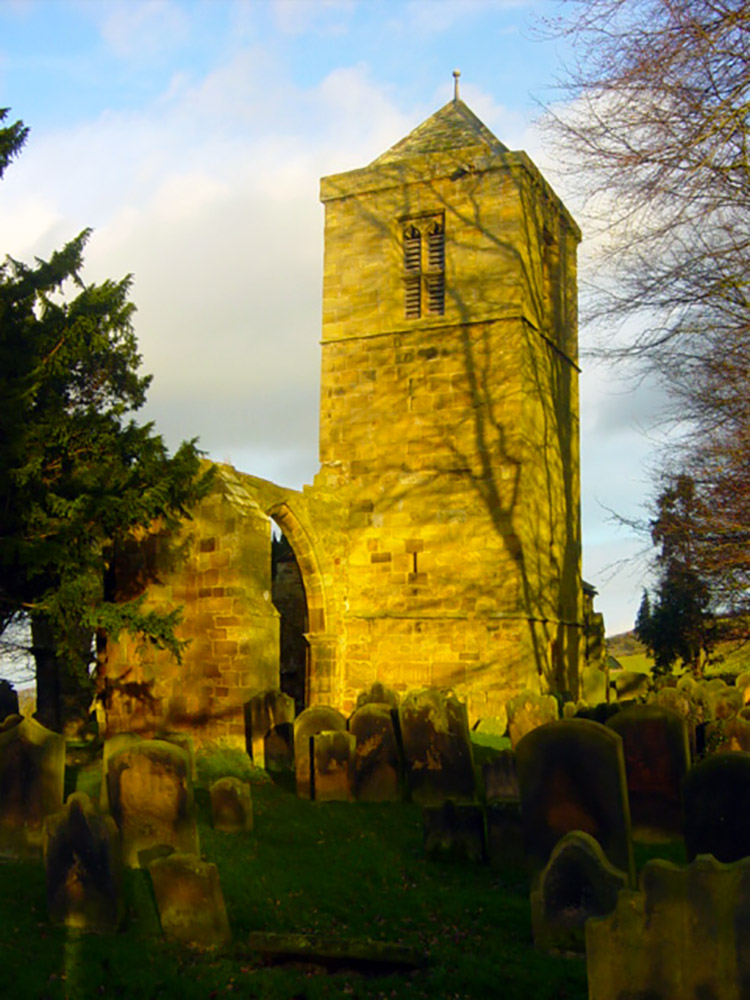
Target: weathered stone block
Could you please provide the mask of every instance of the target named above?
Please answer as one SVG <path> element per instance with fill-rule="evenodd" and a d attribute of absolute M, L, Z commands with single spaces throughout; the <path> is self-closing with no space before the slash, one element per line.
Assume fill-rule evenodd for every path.
<path fill-rule="evenodd" d="M 119 831 L 111 817 L 96 814 L 88 796 L 76 792 L 68 798 L 64 810 L 46 818 L 44 829 L 44 854 L 48 908 L 52 922 L 80 930 L 107 933 L 116 932 L 122 920 L 123 904 L 121 889 L 121 864 Z"/>
<path fill-rule="evenodd" d="M 611 863 L 628 874 L 634 885 L 634 866 L 623 745 L 621 737 L 609 728 L 590 720 L 573 719 L 549 723 L 533 730 L 520 741 L 515 751 L 521 796 L 525 843 L 530 871 L 535 878 L 546 865 L 557 842 L 569 831 L 582 830 L 597 839 Z"/>
<path fill-rule="evenodd" d="M 130 867 L 147 867 L 153 857 L 166 847 L 185 853 L 198 853 L 199 848 L 189 758 L 186 752 L 173 744 L 154 740 L 144 740 L 111 756 L 108 762 L 107 780 L 111 814 L 121 832 L 124 863 Z"/>
<path fill-rule="evenodd" d="M 211 802 L 213 828 L 225 832 L 250 832 L 253 828 L 253 810 L 250 784 L 236 777 L 227 776 L 212 783 L 209 790 Z"/>
<path fill-rule="evenodd" d="M 533 935 L 535 947 L 549 951 L 574 952 L 584 953 L 585 949 L 584 925 L 589 918 L 605 916 L 615 910 L 619 890 L 628 887 L 628 876 L 609 862 L 598 841 L 583 831 L 575 830 L 567 834 L 557 843 L 530 896 Z"/>
<path fill-rule="evenodd" d="M 231 933 L 216 865 L 202 861 L 195 854 L 175 853 L 150 862 L 148 869 L 152 882 L 163 932 L 167 938 L 199 948 L 215 948 L 229 944 Z"/>

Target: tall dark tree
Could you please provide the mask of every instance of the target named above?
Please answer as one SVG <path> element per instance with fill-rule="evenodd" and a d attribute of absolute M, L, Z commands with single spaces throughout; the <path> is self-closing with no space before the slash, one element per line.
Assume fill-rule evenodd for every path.
<path fill-rule="evenodd" d="M 180 610 L 165 616 L 145 611 L 141 599 L 119 602 L 105 584 L 115 550 L 158 519 L 171 526 L 208 487 L 195 442 L 183 443 L 172 457 L 151 424 L 140 425 L 131 417 L 144 403 L 151 377 L 139 374 L 141 360 L 132 324 L 134 307 L 129 298 L 131 278 L 86 285 L 81 276 L 84 249 L 90 234 L 86 229 L 48 259 L 28 265 L 9 258 L 0 267 L 0 501 L 0 633 L 22 615 L 30 620 L 37 671 L 38 718 L 59 730 L 90 698 L 88 676 L 93 657 L 92 637 L 97 631 L 114 635 L 124 628 L 178 654 L 180 647 L 174 633 Z M 28 131 L 18 122 L 0 130 L 0 167 L 6 166 L 24 143 Z"/>

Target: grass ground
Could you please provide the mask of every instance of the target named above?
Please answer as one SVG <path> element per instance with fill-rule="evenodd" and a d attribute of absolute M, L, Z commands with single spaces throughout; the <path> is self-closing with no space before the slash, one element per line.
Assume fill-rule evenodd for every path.
<path fill-rule="evenodd" d="M 145 1000 L 171 997 L 201 1000 L 238 996 L 266 1000 L 315 1000 L 332 997 L 457 999 L 495 997 L 512 1000 L 585 1000 L 587 993 L 584 960 L 543 955 L 532 948 L 527 885 L 524 873 L 466 864 L 438 864 L 423 857 L 420 808 L 412 804 L 317 803 L 297 799 L 288 789 L 270 782 L 262 772 L 250 772 L 240 759 L 204 758 L 200 763 L 196 799 L 203 856 L 217 864 L 234 937 L 233 946 L 219 953 L 200 954 L 162 941 L 147 873 L 136 870 L 126 873 L 127 921 L 117 936 L 80 935 L 48 924 L 42 863 L 0 861 L 0 996 L 20 1000 L 87 1000 L 99 997 Z M 325 975 L 304 966 L 260 967 L 243 946 L 251 930 L 335 935 L 403 943 L 430 955 L 425 968 L 415 973 L 366 976 L 345 971 Z M 211 829 L 207 783 L 228 769 L 252 775 L 255 824 L 253 834 L 229 835 Z M 96 795 L 99 780 L 97 764 L 70 772 L 67 784 Z M 480 756 L 492 750 L 477 747 Z"/>

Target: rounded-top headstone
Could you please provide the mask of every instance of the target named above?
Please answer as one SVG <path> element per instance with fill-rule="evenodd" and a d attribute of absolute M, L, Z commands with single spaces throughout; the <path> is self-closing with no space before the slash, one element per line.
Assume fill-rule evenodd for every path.
<path fill-rule="evenodd" d="M 346 730 L 346 719 L 339 711 L 330 706 L 316 705 L 303 710 L 294 721 L 294 745 L 297 794 L 301 797 L 311 798 L 311 738 L 320 732 Z"/>
<path fill-rule="evenodd" d="M 701 854 L 712 854 L 718 861 L 729 863 L 750 856 L 750 752 L 736 751 L 706 757 L 689 771 L 684 780 L 683 789 L 685 820 L 685 845 L 690 861 Z"/>

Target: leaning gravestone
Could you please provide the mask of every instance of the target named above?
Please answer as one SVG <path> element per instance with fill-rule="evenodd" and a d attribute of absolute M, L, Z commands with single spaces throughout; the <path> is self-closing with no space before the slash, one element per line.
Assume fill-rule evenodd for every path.
<path fill-rule="evenodd" d="M 465 861 L 481 863 L 485 860 L 485 835 L 483 809 L 477 804 L 456 804 L 451 799 L 438 806 L 425 807 L 423 811 L 423 841 L 425 852 L 430 859 L 444 861 Z"/>
<path fill-rule="evenodd" d="M 682 835 L 682 807 L 681 784 L 690 765 L 690 756 L 687 725 L 683 716 L 667 708 L 652 704 L 636 704 L 627 707 L 607 721 L 607 726 L 620 735 L 623 741 L 629 802 L 633 835 L 638 839 L 654 842 L 676 839 Z"/>
<path fill-rule="evenodd" d="M 354 712 L 349 721 L 349 729 L 356 741 L 354 769 L 354 797 L 361 801 L 396 801 L 400 798 L 402 769 L 400 755 L 391 707 L 386 703 L 364 703 Z"/>
<path fill-rule="evenodd" d="M 75 792 L 68 799 L 63 811 L 47 818 L 45 822 L 44 853 L 48 907 L 51 921 L 71 928 L 102 933 L 115 933 L 122 921 L 123 905 L 121 890 L 121 865 L 119 832 L 111 816 L 97 815 L 87 795 Z"/>
<path fill-rule="evenodd" d="M 41 849 L 43 839 L 43 822 L 45 817 L 61 809 L 63 801 L 65 758 L 65 737 L 49 730 L 31 718 L 24 719 L 0 733 L 0 847 L 22 852 Z"/>
<path fill-rule="evenodd" d="M 199 848 L 189 758 L 185 751 L 173 744 L 155 740 L 143 740 L 109 758 L 107 776 L 110 811 L 121 833 L 124 863 L 130 867 L 147 867 L 151 860 L 167 849 L 188 853 L 198 853 Z"/>
<path fill-rule="evenodd" d="M 589 919 L 585 929 L 589 1000 L 746 1000 L 750 976 L 750 859 L 726 866 L 709 856 L 702 856 L 686 867 L 679 867 L 663 860 L 649 860 L 640 873 L 640 891 L 621 891 L 616 908 L 608 917 Z"/>
<path fill-rule="evenodd" d="M 690 860 L 701 854 L 712 854 L 720 861 L 728 863 L 750 856 L 750 753 L 738 751 L 732 753 L 718 754 L 705 758 L 688 772 L 683 784 L 685 823 L 684 833 L 687 853 Z"/>
<path fill-rule="evenodd" d="M 541 695 L 527 690 L 509 700 L 507 704 L 508 732 L 513 750 L 527 733 L 540 726 L 559 719 L 558 701 L 551 695 Z"/>
<path fill-rule="evenodd" d="M 354 773 L 356 749 L 356 737 L 347 731 L 336 730 L 317 733 L 312 738 L 312 765 L 311 769 L 312 797 L 317 801 L 349 801 L 353 800 Z"/>
<path fill-rule="evenodd" d="M 303 710 L 294 722 L 294 750 L 297 793 L 299 797 L 311 798 L 311 742 L 314 735 L 326 731 L 346 731 L 346 720 L 342 714 L 330 706 L 316 705 Z"/>
<path fill-rule="evenodd" d="M 236 777 L 228 776 L 219 779 L 211 784 L 209 791 L 211 803 L 212 817 L 212 824 L 214 828 L 223 832 L 248 832 L 253 830 L 253 811 L 250 784 Z"/>
<path fill-rule="evenodd" d="M 626 873 L 614 867 L 606 857 L 598 841 L 583 831 L 575 830 L 565 835 L 554 848 L 549 861 L 541 874 L 537 888 L 532 890 L 530 898 L 534 944 L 542 950 L 581 953 L 585 952 L 584 931 L 586 922 L 590 917 L 607 915 L 615 909 L 619 890 L 628 887 L 628 878 Z"/>
<path fill-rule="evenodd" d="M 516 758 L 521 796 L 524 836 L 530 872 L 533 878 L 545 867 L 556 844 L 565 834 L 573 830 L 584 830 L 596 839 L 613 865 L 627 873 L 632 882 L 635 877 L 622 738 L 609 728 L 593 721 L 574 719 L 549 723 L 530 732 L 517 745 Z"/>
<path fill-rule="evenodd" d="M 400 699 L 398 693 L 377 681 L 372 684 L 370 688 L 362 692 L 358 695 L 355 708 L 358 709 L 367 704 L 386 704 L 391 708 L 397 709 L 400 703 Z"/>
<path fill-rule="evenodd" d="M 431 688 L 409 692 L 403 700 L 400 711 L 400 724 L 408 785 L 412 799 L 424 805 L 437 805 L 450 798 L 458 802 L 472 802 L 475 797 L 475 777 L 466 706 L 452 692 Z"/>
<path fill-rule="evenodd" d="M 198 948 L 206 949 L 224 946 L 230 942 L 231 934 L 217 868 L 215 864 L 202 861 L 196 854 L 175 853 L 151 862 L 148 868 L 152 883 L 162 929 L 167 938 Z"/>
<path fill-rule="evenodd" d="M 280 691 L 268 690 L 252 696 L 244 705 L 246 745 L 247 752 L 256 767 L 265 767 L 265 737 L 269 730 L 282 723 L 293 723 L 295 716 L 295 703 L 292 697 Z"/>

